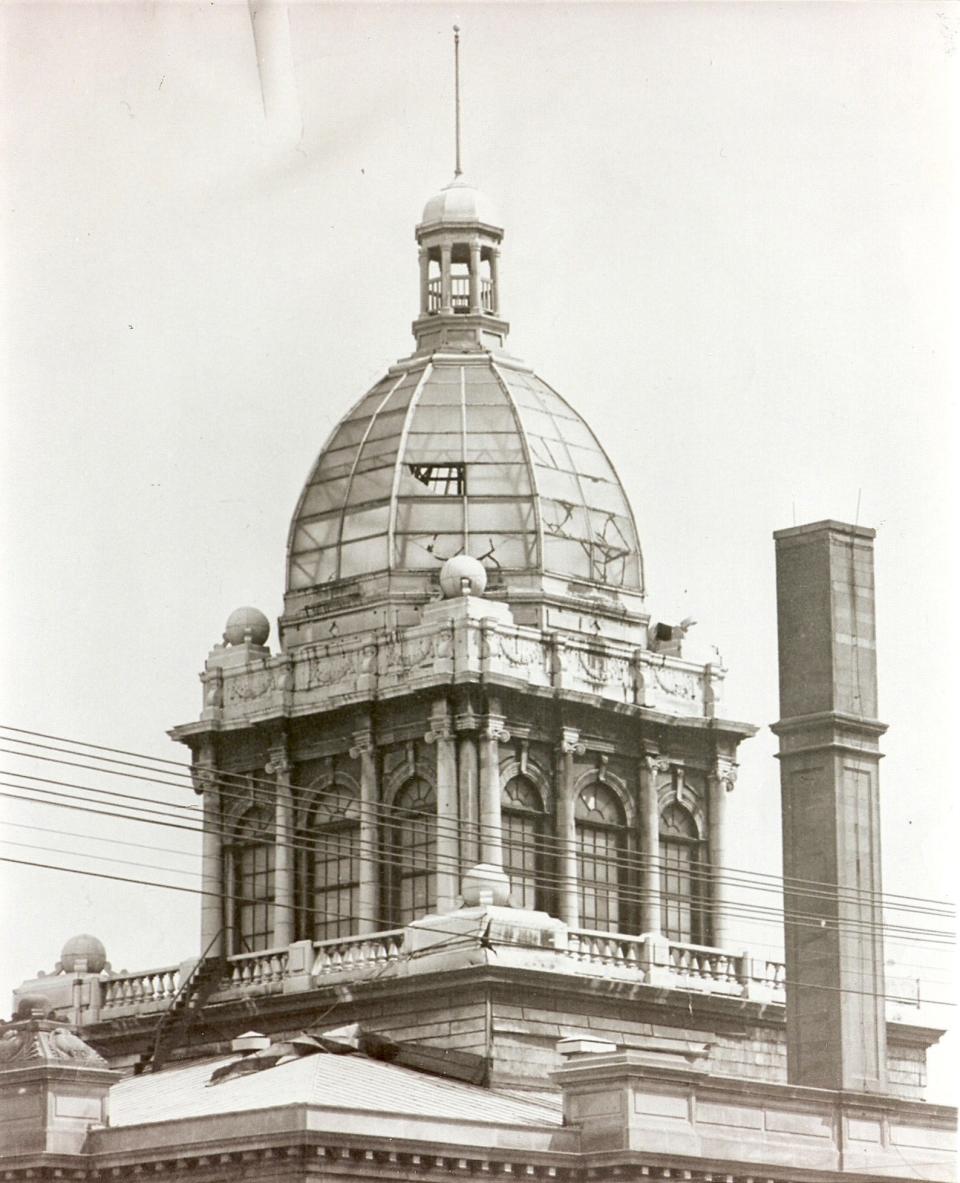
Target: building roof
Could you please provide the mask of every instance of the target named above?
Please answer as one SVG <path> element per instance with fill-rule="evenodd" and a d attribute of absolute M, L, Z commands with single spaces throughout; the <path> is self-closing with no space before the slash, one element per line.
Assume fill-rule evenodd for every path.
<path fill-rule="evenodd" d="M 451 556 L 464 552 L 480 560 L 491 574 L 550 575 L 643 593 L 642 558 L 634 519 L 620 480 L 592 430 L 564 399 L 532 372 L 485 353 L 461 356 L 437 354 L 391 370 L 341 421 L 315 462 L 292 521 L 288 550 L 288 592 L 378 572 L 434 572 Z"/>
<path fill-rule="evenodd" d="M 264 1070 L 210 1083 L 215 1070 L 243 1058 L 233 1054 L 124 1080 L 113 1087 L 109 1098 L 110 1128 L 117 1128 L 303 1104 L 344 1111 L 533 1127 L 562 1125 L 559 1108 L 545 1098 L 527 1099 L 377 1061 L 361 1055 L 316 1054 L 292 1057 Z"/>

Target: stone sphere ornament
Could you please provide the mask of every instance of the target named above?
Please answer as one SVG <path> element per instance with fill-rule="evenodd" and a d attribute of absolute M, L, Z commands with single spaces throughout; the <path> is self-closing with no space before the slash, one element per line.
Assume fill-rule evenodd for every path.
<path fill-rule="evenodd" d="M 482 596 L 487 586 L 487 574 L 480 561 L 468 555 L 462 554 L 446 560 L 440 570 L 440 586 L 445 598 L 453 598 L 465 594 Z"/>
<path fill-rule="evenodd" d="M 461 894 L 465 907 L 488 906 L 509 906 L 511 887 L 509 879 L 502 869 L 488 864 L 478 864 L 466 873 L 461 884 Z"/>
<path fill-rule="evenodd" d="M 107 966 L 107 958 L 105 946 L 98 938 L 89 934 L 80 934 L 69 939 L 63 947 L 59 963 L 65 973 L 74 973 L 80 960 L 85 960 L 85 973 L 99 973 Z"/>
<path fill-rule="evenodd" d="M 265 644 L 270 632 L 270 624 L 266 616 L 256 608 L 245 606 L 237 609 L 231 613 L 226 623 L 223 636 L 226 643 L 230 645 L 240 645 L 247 639 L 253 644 L 261 646 Z"/>

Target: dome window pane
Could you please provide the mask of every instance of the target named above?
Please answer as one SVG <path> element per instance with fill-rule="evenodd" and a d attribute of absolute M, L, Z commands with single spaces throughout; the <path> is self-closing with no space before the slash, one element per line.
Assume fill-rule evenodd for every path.
<path fill-rule="evenodd" d="M 422 501 L 399 501 L 397 512 L 396 529 L 397 534 L 410 533 L 420 535 L 430 532 L 457 532 L 462 535 L 464 527 L 464 508 L 462 499 L 453 499 L 442 501 L 426 499 Z"/>
<path fill-rule="evenodd" d="M 351 511 L 344 514 L 342 540 L 346 542 L 386 532 L 389 508 L 388 504 L 384 504 L 365 509 Z"/>
<path fill-rule="evenodd" d="M 528 470 L 525 464 L 499 464 L 475 464 L 471 466 L 470 477 L 470 491 L 472 495 L 491 495 L 505 497 L 530 494 L 531 490 Z"/>
<path fill-rule="evenodd" d="M 386 569 L 388 565 L 387 556 L 387 542 L 385 534 L 344 545 L 340 547 L 340 563 L 339 578 L 346 578 Z"/>
<path fill-rule="evenodd" d="M 471 531 L 524 532 L 533 531 L 535 524 L 532 501 L 527 500 L 517 500 L 503 499 L 495 501 L 479 501 L 472 497 L 469 504 L 469 518 Z"/>
<path fill-rule="evenodd" d="M 350 500 L 354 505 L 389 497 L 392 490 L 394 471 L 393 467 L 376 467 L 363 472 L 357 471 L 354 475 L 350 490 Z"/>

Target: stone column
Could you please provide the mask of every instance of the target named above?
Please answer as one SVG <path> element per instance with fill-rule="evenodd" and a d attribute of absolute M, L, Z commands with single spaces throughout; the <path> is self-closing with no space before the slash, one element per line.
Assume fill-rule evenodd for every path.
<path fill-rule="evenodd" d="M 480 275 L 481 263 L 480 244 L 479 240 L 472 240 L 470 244 L 469 275 L 469 302 L 470 312 L 481 312 L 481 290 Z"/>
<path fill-rule="evenodd" d="M 641 857 L 641 872 L 640 931 L 644 933 L 660 934 L 661 930 L 661 865 L 657 779 L 659 774 L 668 771 L 670 765 L 656 753 L 646 752 L 641 755 L 640 770 L 640 807 L 639 814 Z"/>
<path fill-rule="evenodd" d="M 358 933 L 363 934 L 373 933 L 384 927 L 381 921 L 379 866 L 379 842 L 378 823 L 379 793 L 376 750 L 372 730 L 369 726 L 353 733 L 353 744 L 349 753 L 351 758 L 360 760 L 360 811 L 359 834 L 360 856 L 360 879 L 358 893 Z"/>
<path fill-rule="evenodd" d="M 464 727 L 476 728 L 476 720 L 471 716 L 465 720 L 463 716 L 457 716 L 458 740 L 459 814 L 461 820 L 460 848 L 463 867 L 472 867 L 480 861 L 479 825 L 479 757 L 476 737 L 473 732 L 465 733 Z"/>
<path fill-rule="evenodd" d="M 718 757 L 708 779 L 708 856 L 711 891 L 712 944 L 721 948 L 727 948 L 731 939 L 729 930 L 730 910 L 730 890 L 727 884 L 725 867 L 726 861 L 726 838 L 725 799 L 727 792 L 732 791 L 736 781 L 737 765 L 728 758 Z"/>
<path fill-rule="evenodd" d="M 421 247 L 419 251 L 420 277 L 420 312 L 421 316 L 427 315 L 429 310 L 429 253 L 426 247 Z"/>
<path fill-rule="evenodd" d="M 500 277 L 499 268 L 500 250 L 498 246 L 491 249 L 490 258 L 490 265 L 492 298 L 491 300 L 492 306 L 491 310 L 493 314 L 499 316 L 500 312 Z"/>
<path fill-rule="evenodd" d="M 510 741 L 510 736 L 504 725 L 504 717 L 489 713 L 481 730 L 479 749 L 480 781 L 480 863 L 503 870 L 503 862 L 501 807 L 501 785 L 499 759 L 499 743 Z"/>
<path fill-rule="evenodd" d="M 446 243 L 441 245 L 441 303 L 440 312 L 447 314 L 452 313 L 451 254 L 451 245 Z"/>
<path fill-rule="evenodd" d="M 436 848 L 437 858 L 436 882 L 437 886 L 437 912 L 441 914 L 454 911 L 460 886 L 458 828 L 458 790 L 456 742 L 446 701 L 435 703 L 431 718 L 431 726 L 425 737 L 427 744 L 436 744 L 437 826 Z"/>
<path fill-rule="evenodd" d="M 215 751 L 211 740 L 204 740 L 192 768 L 193 785 L 195 792 L 202 795 L 203 807 L 201 931 L 200 950 L 211 956 L 220 957 L 226 953 L 224 900 L 225 882 L 223 859 L 223 821 L 221 809 Z"/>
<path fill-rule="evenodd" d="M 275 855 L 273 919 L 271 943 L 275 947 L 288 946 L 295 938 L 295 866 L 293 798 L 290 780 L 291 766 L 285 741 L 270 749 L 266 772 L 275 778 Z"/>
<path fill-rule="evenodd" d="M 559 856 L 559 917 L 571 928 L 579 927 L 578 859 L 577 854 L 574 788 L 575 782 L 575 755 L 584 755 L 586 748 L 580 741 L 579 731 L 564 727 L 559 748 L 559 790 L 557 796 L 557 832 Z"/>

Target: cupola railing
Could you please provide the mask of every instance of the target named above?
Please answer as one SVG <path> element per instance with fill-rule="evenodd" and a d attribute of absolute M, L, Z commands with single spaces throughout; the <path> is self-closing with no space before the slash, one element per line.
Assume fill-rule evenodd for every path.
<path fill-rule="evenodd" d="M 451 310 L 458 314 L 470 313 L 470 277 L 466 275 L 451 275 L 450 280 L 450 290 Z M 427 309 L 429 314 L 438 314 L 442 309 L 442 278 L 436 277 L 428 280 L 427 295 Z M 480 278 L 480 307 L 483 312 L 493 313 L 494 309 L 492 280 L 488 278 Z"/>

